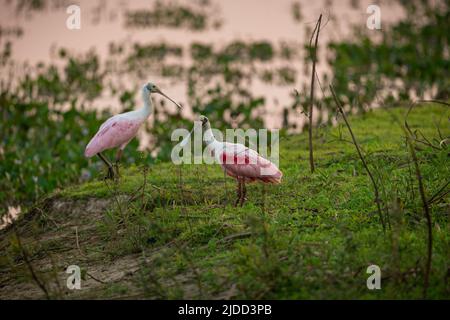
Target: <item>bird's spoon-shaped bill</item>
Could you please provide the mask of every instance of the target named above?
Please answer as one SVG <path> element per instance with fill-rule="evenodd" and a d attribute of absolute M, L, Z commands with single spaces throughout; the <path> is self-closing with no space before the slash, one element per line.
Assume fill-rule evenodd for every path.
<path fill-rule="evenodd" d="M 197 133 L 202 132 L 203 128 L 203 124 L 201 118 L 198 120 L 194 121 L 194 125 L 193 127 L 187 136 L 185 137 L 184 138 L 179 145 L 182 149 L 183 148 L 190 142 L 191 137 L 193 133 Z"/>
<path fill-rule="evenodd" d="M 179 103 L 175 102 L 175 101 L 160 90 L 159 91 L 159 88 L 157 92 L 172 102 L 180 109 L 182 109 L 182 107 Z"/>

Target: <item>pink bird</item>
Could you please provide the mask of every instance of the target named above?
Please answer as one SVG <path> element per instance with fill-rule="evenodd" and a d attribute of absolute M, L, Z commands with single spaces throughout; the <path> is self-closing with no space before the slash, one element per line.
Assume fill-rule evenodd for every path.
<path fill-rule="evenodd" d="M 204 132 L 204 140 L 209 150 L 219 163 L 226 174 L 236 179 L 238 184 L 237 189 L 237 198 L 235 205 L 236 207 L 239 203 L 242 207 L 246 199 L 246 183 L 257 182 L 277 184 L 281 183 L 282 173 L 274 163 L 264 158 L 255 151 L 241 144 L 217 141 L 214 136 L 208 118 L 204 116 L 199 116 L 202 123 L 202 128 Z M 191 134 L 190 134 L 183 140 L 182 144 L 188 140 Z M 191 133 L 195 130 L 193 129 Z"/>
<path fill-rule="evenodd" d="M 108 173 L 107 178 L 114 179 L 116 175 L 119 175 L 119 169 L 118 165 L 124 149 L 127 145 L 137 134 L 139 127 L 145 122 L 152 112 L 153 108 L 152 100 L 150 95 L 153 93 L 158 93 L 173 102 L 177 107 L 182 108 L 179 104 L 165 94 L 154 84 L 148 82 L 142 89 L 142 94 L 144 103 L 143 107 L 137 110 L 116 115 L 110 118 L 103 123 L 96 134 L 88 144 L 85 150 L 85 156 L 89 158 L 97 154 L 103 162 L 108 166 Z M 106 157 L 102 153 L 103 151 L 112 148 L 119 148 L 116 157 L 116 173 L 114 172 L 113 167 Z"/>

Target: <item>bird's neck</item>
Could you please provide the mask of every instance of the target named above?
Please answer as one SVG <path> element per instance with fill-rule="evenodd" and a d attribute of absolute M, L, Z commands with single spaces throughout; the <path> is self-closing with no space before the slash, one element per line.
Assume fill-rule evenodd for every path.
<path fill-rule="evenodd" d="M 153 103 L 150 94 L 144 91 L 142 96 L 143 96 L 144 105 L 142 109 L 141 107 L 141 113 L 144 118 L 148 118 L 152 112 L 153 110 Z"/>
<path fill-rule="evenodd" d="M 219 148 L 221 143 L 215 139 L 215 137 L 210 127 L 205 131 L 203 139 L 207 147 L 207 148 L 214 149 Z"/>

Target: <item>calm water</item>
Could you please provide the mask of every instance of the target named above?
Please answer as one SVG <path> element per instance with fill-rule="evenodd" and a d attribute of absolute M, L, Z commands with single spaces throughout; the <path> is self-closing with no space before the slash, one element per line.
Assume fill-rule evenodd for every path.
<path fill-rule="evenodd" d="M 79 0 L 75 2 L 81 7 L 81 30 L 70 30 L 66 28 L 67 8 L 69 2 L 60 0 L 53 1 L 51 6 L 43 10 L 24 13 L 17 13 L 14 5 L 7 0 L 1 2 L 0 18 L 2 27 L 20 27 L 23 31 L 23 37 L 13 40 L 13 58 L 19 63 L 26 62 L 33 66 L 39 62 L 54 62 L 56 49 L 63 47 L 75 54 L 81 54 L 92 48 L 102 57 L 107 59 L 110 42 L 137 43 L 156 42 L 163 41 L 170 44 L 181 45 L 184 49 L 183 64 L 188 64 L 190 59 L 186 56 L 192 42 L 211 43 L 219 48 L 234 40 L 252 41 L 263 40 L 268 41 L 276 45 L 282 41 L 293 43 L 299 48 L 309 41 L 310 33 L 320 13 L 324 14 L 326 20 L 330 18 L 321 32 L 320 41 L 322 49 L 319 53 L 322 61 L 317 68 L 320 75 L 329 71 L 325 63 L 326 53 L 324 49 L 327 42 L 351 36 L 351 26 L 364 27 L 368 16 L 366 9 L 373 1 L 342 0 L 338 1 L 246 0 L 211 0 L 208 6 L 202 5 L 202 1 L 178 1 L 178 3 L 191 5 L 205 11 L 212 22 L 219 25 L 200 31 L 162 27 L 139 29 L 125 27 L 124 13 L 128 10 L 150 9 L 154 1 L 134 0 L 99 0 L 95 1 Z M 300 88 L 302 83 L 309 80 L 309 76 L 305 76 L 305 68 L 312 67 L 303 63 L 303 52 L 299 57 L 288 64 L 298 70 L 295 86 L 287 86 L 268 84 L 256 79 L 249 85 L 255 96 L 263 95 L 266 99 L 263 116 L 269 128 L 280 127 L 282 107 L 293 101 L 290 95 L 295 87 Z M 149 73 L 147 78 L 157 83 L 180 102 L 187 106 L 186 82 L 163 79 Z M 382 28 L 403 16 L 402 8 L 390 1 L 378 1 L 381 9 Z M 116 112 L 120 105 L 116 98 L 104 97 L 95 103 L 95 108 L 109 108 Z M 139 79 L 122 79 L 124 87 L 133 88 L 141 84 Z M 292 11 L 294 1 L 300 4 L 301 21 L 295 21 Z M 381 31 L 374 30 L 370 32 L 375 39 Z M 282 62 L 275 60 L 270 63 L 276 66 Z M 189 115 L 189 108 L 185 111 Z"/>

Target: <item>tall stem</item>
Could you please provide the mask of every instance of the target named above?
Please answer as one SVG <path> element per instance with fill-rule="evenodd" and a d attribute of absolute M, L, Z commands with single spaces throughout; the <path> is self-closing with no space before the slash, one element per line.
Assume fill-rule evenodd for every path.
<path fill-rule="evenodd" d="M 314 51 L 312 51 L 312 70 L 311 85 L 310 98 L 309 121 L 309 156 L 311 172 L 313 173 L 315 168 L 314 163 L 313 149 L 312 134 L 313 118 L 313 114 L 315 86 L 315 79 L 316 69 L 317 53 L 318 39 L 319 35 L 322 16 L 322 14 L 320 14 L 319 18 L 316 25 L 315 29 L 313 32 L 310 43 L 310 50 L 311 46 L 312 37 L 314 36 L 314 31 L 316 36 L 315 39 Z"/>

